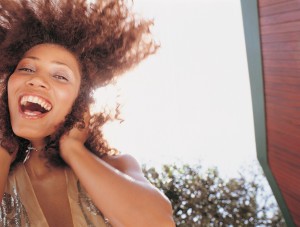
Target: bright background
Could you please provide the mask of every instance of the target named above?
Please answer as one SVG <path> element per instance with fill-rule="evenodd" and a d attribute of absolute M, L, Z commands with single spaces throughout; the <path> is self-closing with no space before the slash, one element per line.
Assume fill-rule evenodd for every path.
<path fill-rule="evenodd" d="M 99 101 L 102 105 L 116 101 L 113 97 L 117 97 L 117 101 L 122 103 L 122 117 L 125 121 L 121 123 L 116 122 L 105 127 L 105 135 L 112 145 L 124 153 L 131 153 L 141 164 L 145 163 L 150 166 L 158 166 L 165 163 L 184 163 L 193 164 L 200 163 L 206 167 L 217 166 L 221 174 L 229 176 L 235 176 L 242 166 L 251 165 L 256 158 L 251 99 L 246 57 L 240 1 L 236 0 L 135 0 L 136 11 L 149 18 L 154 18 L 155 25 L 153 31 L 156 38 L 160 41 L 161 47 L 157 54 L 148 58 L 134 70 L 130 72 L 119 81 L 116 87 L 111 86 L 96 93 Z"/>

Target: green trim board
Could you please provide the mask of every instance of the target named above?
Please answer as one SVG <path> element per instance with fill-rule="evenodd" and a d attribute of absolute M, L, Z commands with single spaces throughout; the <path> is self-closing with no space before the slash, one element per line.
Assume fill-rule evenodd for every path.
<path fill-rule="evenodd" d="M 257 0 L 241 0 L 241 4 L 244 28 L 249 73 L 251 89 L 252 102 L 254 119 L 255 137 L 256 141 L 257 157 L 261 165 L 283 215 L 288 227 L 294 227 L 295 225 L 279 188 L 268 164 L 267 147 L 265 112 L 264 88 L 261 51 L 259 21 Z"/>

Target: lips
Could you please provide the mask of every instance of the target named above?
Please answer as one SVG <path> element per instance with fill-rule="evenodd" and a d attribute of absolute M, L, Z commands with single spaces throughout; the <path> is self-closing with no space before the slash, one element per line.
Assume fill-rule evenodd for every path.
<path fill-rule="evenodd" d="M 42 117 L 52 109 L 52 105 L 49 101 L 44 98 L 40 96 L 34 95 L 24 95 L 20 97 L 19 103 L 19 107 L 20 111 L 23 116 L 23 117 L 32 119 L 33 118 L 38 118 Z"/>

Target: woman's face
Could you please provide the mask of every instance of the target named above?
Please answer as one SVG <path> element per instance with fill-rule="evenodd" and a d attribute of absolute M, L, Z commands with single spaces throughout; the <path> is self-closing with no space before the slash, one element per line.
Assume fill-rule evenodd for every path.
<path fill-rule="evenodd" d="M 12 129 L 17 136 L 31 140 L 36 140 L 43 139 L 47 136 L 54 133 L 58 125 L 64 121 L 65 117 L 71 110 L 73 104 L 78 95 L 81 79 L 80 68 L 76 58 L 73 54 L 61 46 L 52 44 L 42 44 L 33 47 L 27 52 L 18 64 L 14 72 L 9 79 L 8 84 L 8 100 Z"/>

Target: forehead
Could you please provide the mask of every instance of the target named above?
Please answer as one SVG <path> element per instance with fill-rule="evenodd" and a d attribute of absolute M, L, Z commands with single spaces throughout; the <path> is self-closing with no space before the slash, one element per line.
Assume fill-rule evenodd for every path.
<path fill-rule="evenodd" d="M 46 62 L 50 62 L 61 63 L 66 65 L 75 73 L 79 73 L 80 76 L 80 65 L 75 55 L 73 54 L 68 50 L 62 46 L 55 44 L 40 44 L 35 46 L 30 49 L 24 54 L 23 58 L 31 58 L 35 59 L 35 58 Z"/>

